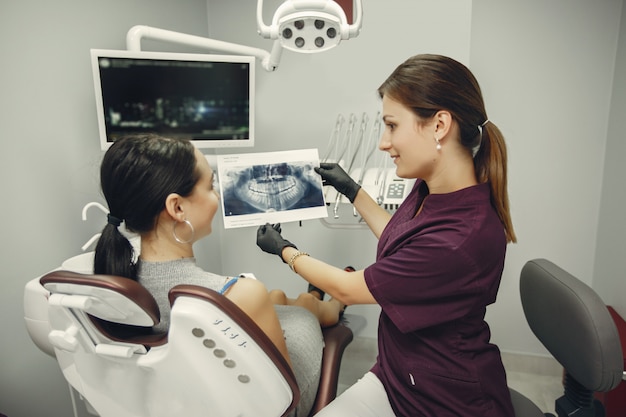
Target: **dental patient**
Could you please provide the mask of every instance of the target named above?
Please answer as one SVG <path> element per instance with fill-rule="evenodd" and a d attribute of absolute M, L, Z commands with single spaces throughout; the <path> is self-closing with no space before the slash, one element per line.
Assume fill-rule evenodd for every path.
<path fill-rule="evenodd" d="M 170 311 L 168 291 L 177 284 L 201 285 L 221 292 L 243 310 L 268 336 L 291 365 L 301 392 L 301 400 L 295 411 L 295 416 L 307 416 L 315 399 L 319 382 L 323 342 L 321 327 L 336 324 L 345 306 L 335 299 L 323 302 L 315 288 L 290 300 L 280 289 L 269 292 L 261 281 L 249 278 L 228 277 L 205 271 L 197 265 L 194 257 L 193 244 L 211 233 L 213 220 L 219 205 L 219 195 L 215 187 L 215 176 L 205 157 L 188 141 L 172 139 L 152 135 L 126 137 L 114 142 L 105 155 L 101 165 L 101 187 L 109 209 L 108 222 L 103 230 L 95 251 L 94 273 L 123 276 L 137 281 L 147 288 L 157 301 L 161 314 L 161 320 L 156 330 L 168 330 Z M 118 229 L 123 221 L 128 231 L 140 234 L 141 250 L 135 264 L 132 245 Z"/>

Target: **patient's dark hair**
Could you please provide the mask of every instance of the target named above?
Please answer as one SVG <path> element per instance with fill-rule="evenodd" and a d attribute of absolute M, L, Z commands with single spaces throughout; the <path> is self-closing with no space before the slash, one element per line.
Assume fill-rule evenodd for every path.
<path fill-rule="evenodd" d="M 166 197 L 173 192 L 185 197 L 191 193 L 199 178 L 194 148 L 189 141 L 166 138 L 154 135 L 127 136 L 114 142 L 105 154 L 100 168 L 101 186 L 111 216 L 125 222 L 126 230 L 140 234 L 148 232 L 156 226 L 157 217 L 165 207 Z M 114 220 L 105 226 L 95 249 L 94 273 L 101 274 L 116 275 L 136 279 L 136 273 L 133 258 L 133 248 L 128 240 L 118 229 Z"/>

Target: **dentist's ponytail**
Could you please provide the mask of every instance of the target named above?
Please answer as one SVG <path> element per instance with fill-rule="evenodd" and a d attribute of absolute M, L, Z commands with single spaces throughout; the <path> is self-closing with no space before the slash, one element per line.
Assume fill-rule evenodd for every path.
<path fill-rule="evenodd" d="M 478 181 L 482 183 L 489 183 L 491 190 L 491 201 L 504 227 L 507 240 L 507 242 L 517 242 L 511 219 L 507 187 L 507 150 L 503 135 L 497 126 L 493 123 L 487 120 L 480 130 L 480 147 L 474 158 L 474 165 Z"/>

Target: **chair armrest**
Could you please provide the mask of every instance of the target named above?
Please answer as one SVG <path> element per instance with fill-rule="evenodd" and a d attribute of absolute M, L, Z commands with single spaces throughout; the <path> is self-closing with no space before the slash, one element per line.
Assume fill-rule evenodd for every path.
<path fill-rule="evenodd" d="M 315 414 L 332 401 L 336 397 L 338 385 L 338 377 L 340 370 L 341 360 L 345 349 L 353 339 L 353 333 L 349 328 L 342 324 L 338 324 L 332 327 L 323 329 L 323 333 L 325 344 L 322 361 L 322 366 L 318 392 L 315 402 L 311 411 L 311 415 Z"/>
<path fill-rule="evenodd" d="M 272 361 L 282 375 L 289 386 L 293 394 L 293 398 L 291 406 L 285 412 L 286 416 L 292 409 L 296 407 L 300 400 L 300 391 L 294 374 L 289 364 L 274 344 L 269 338 L 243 310 L 222 294 L 208 288 L 194 285 L 178 285 L 170 290 L 169 295 L 170 304 L 174 305 L 175 302 L 178 297 L 191 297 L 201 299 L 209 302 L 213 304 L 236 322 L 259 346 Z"/>

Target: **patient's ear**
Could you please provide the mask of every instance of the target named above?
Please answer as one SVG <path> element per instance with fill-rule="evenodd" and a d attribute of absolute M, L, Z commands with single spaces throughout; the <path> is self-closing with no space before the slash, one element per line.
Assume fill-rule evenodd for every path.
<path fill-rule="evenodd" d="M 184 221 L 184 212 L 181 205 L 182 199 L 180 195 L 176 193 L 172 193 L 167 196 L 165 203 L 165 210 L 173 220 Z"/>

